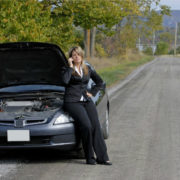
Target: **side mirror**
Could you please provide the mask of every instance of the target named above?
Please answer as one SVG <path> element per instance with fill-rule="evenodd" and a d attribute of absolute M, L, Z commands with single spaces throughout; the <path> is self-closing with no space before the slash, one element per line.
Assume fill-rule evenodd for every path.
<path fill-rule="evenodd" d="M 107 83 L 103 82 L 103 90 L 107 89 L 106 88 L 106 84 Z"/>

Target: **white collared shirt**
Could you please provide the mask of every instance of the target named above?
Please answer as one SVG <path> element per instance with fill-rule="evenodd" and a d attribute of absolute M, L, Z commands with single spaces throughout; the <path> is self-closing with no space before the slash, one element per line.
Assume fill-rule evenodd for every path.
<path fill-rule="evenodd" d="M 75 70 L 81 77 L 82 79 L 83 75 L 82 67 L 80 65 L 80 72 L 76 66 L 75 65 Z M 82 101 L 86 100 L 83 95 L 82 95 L 80 99 L 80 101 Z"/>
<path fill-rule="evenodd" d="M 82 79 L 83 73 L 81 65 L 80 67 L 80 73 L 77 67 L 75 65 L 75 70 L 81 77 Z"/>

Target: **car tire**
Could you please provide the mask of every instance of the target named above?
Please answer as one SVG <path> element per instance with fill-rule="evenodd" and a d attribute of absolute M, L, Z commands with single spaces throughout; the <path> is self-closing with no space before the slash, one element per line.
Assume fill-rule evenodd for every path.
<path fill-rule="evenodd" d="M 108 139 L 109 135 L 109 113 L 108 109 L 106 109 L 105 116 L 105 121 L 103 129 L 103 135 L 104 139 Z"/>

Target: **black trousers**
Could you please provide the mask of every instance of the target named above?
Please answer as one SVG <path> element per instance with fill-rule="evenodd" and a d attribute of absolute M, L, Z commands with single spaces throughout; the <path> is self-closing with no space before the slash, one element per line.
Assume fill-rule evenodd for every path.
<path fill-rule="evenodd" d="M 107 148 L 102 134 L 97 112 L 95 104 L 94 104 L 91 99 L 90 101 L 86 101 L 72 102 L 71 103 L 67 102 L 64 103 L 64 108 L 74 119 L 82 138 L 82 143 L 85 154 L 86 159 L 89 159 L 94 158 L 94 151 L 96 155 L 96 156 L 99 161 L 107 161 L 109 160 L 107 152 Z"/>

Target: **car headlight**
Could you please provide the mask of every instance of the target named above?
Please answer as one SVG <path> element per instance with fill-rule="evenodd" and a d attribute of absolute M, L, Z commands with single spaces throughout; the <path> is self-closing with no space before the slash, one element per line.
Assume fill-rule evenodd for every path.
<path fill-rule="evenodd" d="M 54 125 L 59 124 L 68 123 L 74 121 L 73 118 L 67 115 L 63 114 L 62 114 L 60 115 L 59 115 L 56 119 L 54 123 Z"/>

